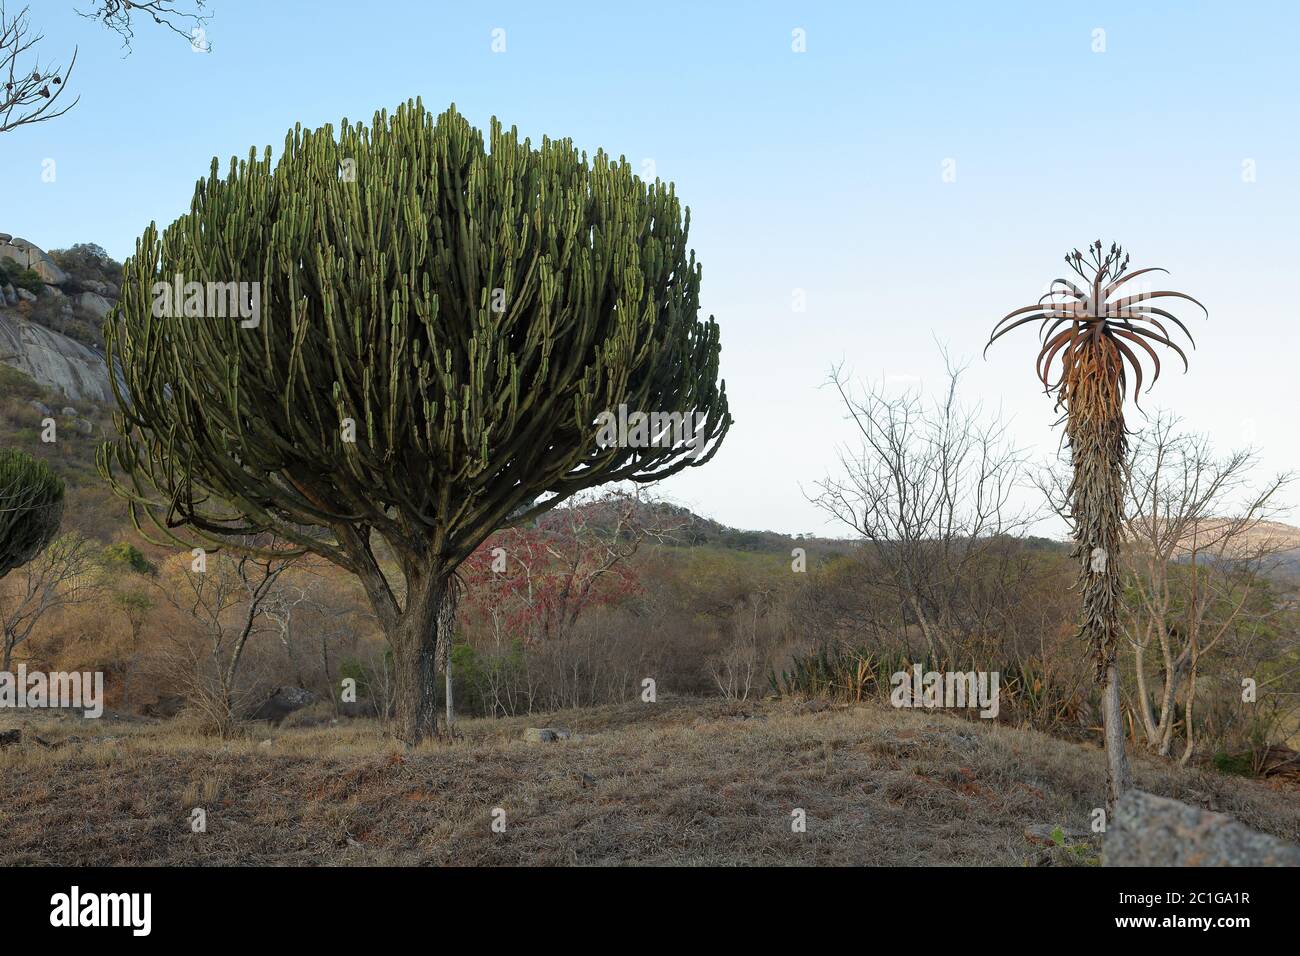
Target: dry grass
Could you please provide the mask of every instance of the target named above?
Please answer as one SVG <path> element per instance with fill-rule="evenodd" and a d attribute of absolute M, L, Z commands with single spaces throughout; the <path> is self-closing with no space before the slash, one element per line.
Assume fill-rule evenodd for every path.
<path fill-rule="evenodd" d="M 1091 810 L 1103 800 L 1104 766 L 1101 751 L 1021 730 L 921 711 L 902 711 L 876 705 L 819 710 L 782 701 L 737 705 L 714 701 L 676 700 L 462 724 L 463 739 L 405 751 L 365 720 L 325 727 L 257 732 L 247 740 L 227 742 L 190 735 L 180 725 L 66 721 L 27 725 L 48 741 L 82 737 L 52 750 L 27 742 L 0 752 L 0 865 L 553 864 L 721 864 L 1015 865 L 1068 862 L 1069 853 L 1030 845 L 1022 831 L 1032 823 L 1087 830 Z M 1300 840 L 1300 800 L 1257 782 L 1137 759 L 1138 786 L 1215 809 L 1291 841 Z M 567 726 L 580 737 L 547 745 L 522 741 L 526 726 Z M 196 805 L 207 811 L 207 833 L 191 833 L 189 814 Z M 792 809 L 806 810 L 807 832 L 791 832 Z M 506 810 L 506 832 L 491 832 L 492 810 Z"/>

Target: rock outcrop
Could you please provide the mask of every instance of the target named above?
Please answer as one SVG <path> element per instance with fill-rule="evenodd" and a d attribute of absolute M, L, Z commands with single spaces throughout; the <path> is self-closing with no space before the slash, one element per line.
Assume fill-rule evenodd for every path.
<path fill-rule="evenodd" d="M 55 264 L 46 252 L 25 239 L 14 237 L 0 243 L 0 258 L 11 260 L 20 266 L 34 270 L 45 283 L 61 287 L 68 279 L 67 274 Z"/>
<path fill-rule="evenodd" d="M 1132 789 L 1120 799 L 1107 829 L 1103 853 L 1103 866 L 1300 866 L 1300 847 L 1250 829 L 1226 815 L 1193 807 L 1175 800 Z"/>
<path fill-rule="evenodd" d="M 546 743 L 572 739 L 574 735 L 567 728 L 558 727 L 554 728 L 525 728 L 523 739 L 528 742 L 541 743 Z"/>
<path fill-rule="evenodd" d="M 109 403 L 113 400 L 106 362 L 100 353 L 59 333 L 29 321 L 13 311 L 0 310 L 0 361 L 22 371 L 44 387 L 58 390 L 70 399 Z"/>
<path fill-rule="evenodd" d="M 79 306 L 94 315 L 100 320 L 111 310 L 113 303 L 100 294 L 95 292 L 85 291 L 75 297 L 73 301 Z"/>
<path fill-rule="evenodd" d="M 42 300 L 57 300 L 60 316 L 70 319 L 77 314 L 94 321 L 102 320 L 112 307 L 119 290 L 112 284 L 96 280 L 76 282 L 41 249 L 29 241 L 0 233 L 0 260 L 34 271 L 45 285 L 19 289 L 0 278 L 0 362 L 18 369 L 46 388 L 55 390 L 74 401 L 113 402 L 113 397 L 105 358 L 100 352 L 30 318 Z"/>

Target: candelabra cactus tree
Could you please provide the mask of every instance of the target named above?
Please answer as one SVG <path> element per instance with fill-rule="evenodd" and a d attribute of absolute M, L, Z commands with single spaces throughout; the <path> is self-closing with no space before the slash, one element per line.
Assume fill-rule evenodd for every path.
<path fill-rule="evenodd" d="M 1132 392 L 1136 403 L 1144 377 L 1140 349 L 1153 363 L 1152 386 L 1160 373 L 1160 359 L 1151 342 L 1173 349 L 1187 369 L 1187 358 L 1161 319 L 1176 327 L 1195 345 L 1183 321 L 1154 303 L 1175 297 L 1205 307 L 1185 293 L 1170 291 L 1140 291 L 1111 298 L 1119 288 L 1144 274 L 1168 271 L 1155 267 L 1128 271 L 1129 256 L 1114 243 L 1107 252 L 1099 239 L 1084 254 L 1076 249 L 1064 258 L 1082 285 L 1065 278 L 1054 278 L 1038 303 L 1013 310 L 996 324 L 989 344 L 1010 330 L 1029 322 L 1039 322 L 1042 344 L 1037 361 L 1038 376 L 1048 393 L 1057 395 L 1057 409 L 1063 409 L 1073 474 L 1068 493 L 1075 545 L 1073 556 L 1079 561 L 1082 608 L 1081 636 L 1088 643 L 1098 682 L 1103 685 L 1103 720 L 1108 763 L 1108 794 L 1112 804 L 1131 783 L 1125 751 L 1117 660 L 1121 592 L 1118 562 L 1124 523 L 1124 482 L 1127 452 L 1124 406 L 1132 373 Z"/>
<path fill-rule="evenodd" d="M 62 482 L 45 463 L 16 450 L 0 448 L 0 578 L 30 561 L 43 551 L 58 532 L 64 508 L 64 487 Z"/>
<path fill-rule="evenodd" d="M 313 551 L 358 576 L 394 652 L 398 734 L 413 743 L 434 729 L 434 672 L 455 568 L 495 529 L 530 519 L 583 490 L 609 481 L 654 481 L 711 459 L 731 422 L 719 369 L 719 327 L 698 317 L 700 269 L 687 245 L 688 220 L 671 185 L 642 182 L 624 160 L 578 152 L 569 139 L 532 144 L 493 120 L 487 139 L 452 108 L 435 118 L 417 99 L 364 124 L 291 130 L 278 163 L 256 152 L 199 182 L 189 211 L 160 233 L 151 223 L 126 264 L 120 303 L 105 321 L 106 352 L 120 369 L 118 439 L 102 447 L 98 467 L 130 504 L 134 520 L 189 546 L 270 532 L 300 552 Z M 640 448 L 598 441 L 597 418 L 618 405 L 684 414 L 699 425 L 690 441 L 661 441 Z M 237 290 L 238 316 L 227 309 L 204 309 L 202 289 Z M 169 287 L 200 290 L 183 310 L 170 307 Z M 391 555 L 393 576 L 380 562 Z"/>

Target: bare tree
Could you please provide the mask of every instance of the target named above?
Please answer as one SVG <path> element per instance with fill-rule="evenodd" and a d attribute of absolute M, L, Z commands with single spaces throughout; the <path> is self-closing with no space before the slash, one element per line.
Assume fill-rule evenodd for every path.
<path fill-rule="evenodd" d="M 859 435 L 859 446 L 839 450 L 841 474 L 821 481 L 813 503 L 861 536 L 871 577 L 863 585 L 881 589 L 896 608 L 905 646 L 908 628 L 918 629 L 932 658 L 955 662 L 983 628 L 965 587 L 976 571 L 1008 555 L 998 540 L 1024 532 L 1034 515 L 1011 504 L 1012 493 L 1022 473 L 1024 455 L 1010 443 L 1006 423 L 997 415 L 986 415 L 980 406 L 965 408 L 957 398 L 961 369 L 945 357 L 948 384 L 937 401 L 927 402 L 919 389 L 891 395 L 882 384 L 854 387 L 840 367 L 833 369 L 828 383 L 836 388 Z M 888 626 L 879 616 L 875 625 Z"/>
<path fill-rule="evenodd" d="M 290 574 L 284 574 L 265 600 L 263 616 L 273 624 L 298 686 L 305 688 L 313 685 L 312 669 L 318 667 L 320 678 L 317 686 L 329 693 L 336 715 L 339 703 L 339 687 L 334 678 L 334 664 L 330 655 L 349 638 L 356 641 L 359 609 L 346 593 L 340 593 L 336 582 L 316 568 L 309 559 L 299 559 Z"/>
<path fill-rule="evenodd" d="M 145 624 L 155 605 L 143 592 L 132 590 L 119 590 L 112 593 L 112 603 L 126 619 L 128 626 L 129 654 L 124 671 L 122 707 L 129 710 L 134 678 L 139 665 L 141 638 Z"/>
<path fill-rule="evenodd" d="M 739 609 L 731 639 L 720 653 L 710 656 L 705 663 L 708 674 L 723 697 L 733 700 L 748 700 L 766 673 L 768 648 L 761 639 L 760 621 L 772 612 L 774 593 L 771 589 L 760 588 L 746 598 L 744 607 Z"/>
<path fill-rule="evenodd" d="M 185 688 L 188 702 L 202 714 L 208 726 L 225 736 L 231 732 L 251 700 L 252 688 L 240 682 L 240 668 L 248 642 L 267 613 L 273 590 L 292 558 L 216 554 L 208 560 L 203 570 L 173 567 L 173 573 L 159 580 L 157 587 L 164 600 L 180 614 L 189 632 L 174 635 L 168 665 L 173 677 Z"/>
<path fill-rule="evenodd" d="M 28 7 L 24 7 L 12 18 L 0 1 L 0 74 L 4 79 L 4 87 L 0 95 L 0 134 L 21 126 L 34 124 L 61 116 L 76 105 L 76 100 L 65 105 L 58 105 L 76 61 L 75 49 L 66 68 L 56 65 L 42 64 L 33 49 L 43 38 L 42 34 L 32 32 L 28 16 Z"/>
<path fill-rule="evenodd" d="M 68 103 L 59 102 L 74 69 L 78 50 L 74 48 L 66 66 L 41 62 L 36 48 L 45 35 L 33 31 L 28 14 L 31 7 L 24 6 L 12 17 L 7 13 L 4 1 L 0 0 L 0 76 L 4 84 L 0 94 L 0 133 L 56 118 L 65 114 L 77 104 L 79 97 Z M 77 10 L 79 15 L 99 22 L 120 36 L 129 51 L 134 35 L 135 18 L 143 17 L 183 37 L 204 52 L 210 51 L 210 44 L 198 45 L 197 38 L 210 18 L 204 12 L 206 0 L 193 0 L 193 9 L 183 9 L 170 0 L 97 0 L 88 11 Z"/>
<path fill-rule="evenodd" d="M 516 673 L 515 667 L 497 667 L 523 655 L 515 650 L 526 645 L 538 649 L 565 705 L 578 706 L 592 699 L 605 662 L 592 654 L 599 646 L 585 639 L 578 622 L 595 609 L 613 604 L 640 588 L 638 571 L 631 560 L 646 539 L 668 540 L 686 521 L 684 515 L 645 497 L 640 490 L 583 494 L 528 525 L 504 529 L 490 538 L 462 565 L 459 574 L 463 587 L 463 609 L 471 619 L 482 622 L 495 647 L 482 678 L 485 695 L 499 713 L 514 713 L 523 697 L 531 710 L 537 689 L 532 675 Z"/>
<path fill-rule="evenodd" d="M 77 604 L 95 597 L 101 592 L 95 576 L 97 551 L 92 542 L 79 533 L 71 532 L 56 539 L 39 557 L 9 575 L 0 586 L 0 624 L 3 628 L 3 649 L 0 671 L 10 671 L 15 650 L 30 638 L 41 619 L 52 610 Z"/>
<path fill-rule="evenodd" d="M 1179 724 L 1186 742 L 1179 762 L 1186 763 L 1196 750 L 1196 700 L 1203 663 L 1225 643 L 1250 636 L 1277 615 L 1278 607 L 1253 601 L 1279 556 L 1294 545 L 1271 532 L 1269 521 L 1279 514 L 1278 495 L 1295 477 L 1284 473 L 1257 487 L 1250 484 L 1258 456 L 1247 449 L 1216 458 L 1205 437 L 1180 432 L 1178 419 L 1162 413 L 1137 437 L 1130 462 L 1127 485 L 1130 558 L 1126 563 L 1123 632 L 1133 653 L 1136 688 L 1135 708 L 1150 750 L 1163 756 L 1170 755 Z M 1155 653 L 1158 685 L 1154 696 L 1149 685 L 1150 655 Z"/>
<path fill-rule="evenodd" d="M 302 612 L 316 603 L 322 579 L 313 576 L 304 582 L 285 580 L 264 601 L 263 615 L 276 626 L 280 643 L 289 660 L 298 687 L 307 687 L 307 682 L 303 666 L 296 649 L 294 630 L 296 619 Z"/>

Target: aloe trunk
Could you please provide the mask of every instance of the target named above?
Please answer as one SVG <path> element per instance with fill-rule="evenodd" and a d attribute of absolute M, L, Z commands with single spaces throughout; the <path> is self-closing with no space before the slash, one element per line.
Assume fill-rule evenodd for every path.
<path fill-rule="evenodd" d="M 1097 681 L 1102 687 L 1103 734 L 1107 756 L 1108 779 L 1107 792 L 1111 805 L 1132 784 L 1125 747 L 1118 663 L 1119 619 L 1122 600 L 1119 567 L 1124 511 L 1124 468 L 1128 453 L 1122 411 L 1123 397 L 1112 369 L 1120 362 L 1119 352 L 1103 340 L 1091 345 L 1092 353 L 1082 360 L 1086 368 L 1072 392 L 1067 432 L 1074 475 L 1069 494 L 1075 541 L 1073 555 L 1079 562 L 1082 612 L 1080 634 L 1090 651 Z"/>

